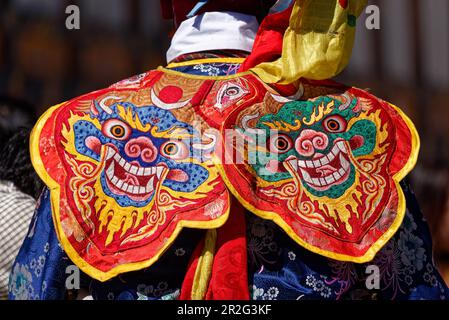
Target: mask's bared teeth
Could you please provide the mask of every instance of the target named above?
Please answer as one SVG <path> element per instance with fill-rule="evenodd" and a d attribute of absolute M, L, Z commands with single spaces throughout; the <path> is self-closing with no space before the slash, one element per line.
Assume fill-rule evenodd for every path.
<path fill-rule="evenodd" d="M 143 175 L 146 176 L 148 176 L 152 174 L 152 169 L 150 166 L 149 168 L 145 168 Z"/>
<path fill-rule="evenodd" d="M 343 155 L 341 152 L 340 157 L 340 162 L 343 169 L 343 171 L 347 171 L 349 169 L 350 165 L 350 164 Z"/>
<path fill-rule="evenodd" d="M 130 173 L 136 175 L 139 169 L 137 166 L 131 165 L 131 167 L 129 171 Z"/>
<path fill-rule="evenodd" d="M 298 167 L 303 168 L 317 169 L 330 163 L 335 159 L 335 157 L 344 152 L 346 153 L 346 148 L 343 141 L 339 141 L 332 149 L 327 155 L 317 160 L 307 160 L 309 161 L 298 160 Z"/>
<path fill-rule="evenodd" d="M 119 181 L 116 185 L 117 188 L 122 189 L 124 184 L 126 183 L 122 180 L 119 180 Z"/>
<path fill-rule="evenodd" d="M 347 151 L 345 143 L 343 141 L 339 141 L 336 145 L 337 145 L 341 152 L 346 153 L 347 155 Z"/>
<path fill-rule="evenodd" d="M 111 182 L 115 185 L 118 183 L 119 179 L 115 176 L 113 176 L 111 180 Z"/>
<path fill-rule="evenodd" d="M 125 160 L 114 148 L 108 147 L 105 158 L 108 160 L 108 166 L 105 173 L 108 183 L 119 191 L 127 194 L 131 196 L 143 196 L 148 195 L 154 192 L 156 185 L 155 181 L 159 181 L 164 171 L 169 169 L 163 165 L 144 168 L 138 165 L 134 165 Z M 117 167 L 118 166 L 126 172 L 129 178 L 132 178 L 128 175 L 134 176 L 132 183 L 124 182 L 128 179 L 123 180 L 116 175 Z M 137 178 L 142 179 L 142 177 L 148 177 L 148 181 L 146 185 L 138 185 Z M 124 175 L 122 174 L 118 176 Z"/>
<path fill-rule="evenodd" d="M 289 163 L 291 166 L 295 171 L 298 171 L 298 160 L 294 159 L 292 160 L 290 160 Z"/>
<path fill-rule="evenodd" d="M 115 164 L 113 161 L 110 166 L 108 168 L 106 172 L 107 177 L 110 179 L 112 179 L 114 175 L 114 172 Z"/>
<path fill-rule="evenodd" d="M 335 180 L 339 180 L 342 176 L 340 175 L 338 171 L 336 172 L 334 172 L 333 175 L 335 179 Z"/>
<path fill-rule="evenodd" d="M 121 189 L 126 192 L 127 192 L 129 185 L 129 184 L 125 182 L 126 183 L 123 183 L 122 187 L 119 189 Z"/>
<path fill-rule="evenodd" d="M 329 154 L 317 160 L 309 161 L 298 160 L 297 164 L 300 170 L 303 180 L 312 187 L 317 188 L 328 188 L 345 177 L 349 177 L 349 173 L 351 169 L 351 164 L 344 154 L 347 154 L 345 145 L 343 141 L 339 141 L 333 148 L 329 153 Z M 330 162 L 335 160 L 338 155 L 339 163 L 340 161 L 339 169 L 330 166 Z M 310 169 L 315 169 L 322 177 L 314 178 L 311 177 Z M 320 168 L 327 166 L 323 170 Z M 331 173 L 328 171 L 331 170 Z"/>
<path fill-rule="evenodd" d="M 327 156 L 327 157 L 330 163 L 331 162 L 335 159 L 335 158 L 340 152 L 340 151 L 337 145 L 335 145 L 332 150 L 331 150 Z"/>
<path fill-rule="evenodd" d="M 302 169 L 301 168 L 301 172 L 304 180 L 308 183 L 313 183 L 312 180 L 311 176 L 310 175 L 306 170 Z"/>
<path fill-rule="evenodd" d="M 161 175 L 164 170 L 164 167 L 163 166 L 159 166 L 157 167 L 156 168 L 156 175 L 159 180 L 161 176 Z"/>
<path fill-rule="evenodd" d="M 331 160 L 329 160 L 329 155 L 326 156 L 320 159 L 321 166 L 328 165 L 326 164 L 330 163 Z"/>
<path fill-rule="evenodd" d="M 315 168 L 313 162 L 314 161 L 306 161 L 305 164 L 306 162 L 306 167 L 309 168 Z"/>
<path fill-rule="evenodd" d="M 326 182 L 326 184 L 329 184 L 327 185 L 334 183 L 336 181 L 333 175 L 330 175 L 324 178 Z"/>
<path fill-rule="evenodd" d="M 134 186 L 132 192 L 134 194 L 139 194 L 139 191 L 140 187 L 138 186 Z"/>
<path fill-rule="evenodd" d="M 154 175 L 149 181 L 147 184 L 146 188 L 145 189 L 147 193 L 152 192 L 154 189 Z"/>

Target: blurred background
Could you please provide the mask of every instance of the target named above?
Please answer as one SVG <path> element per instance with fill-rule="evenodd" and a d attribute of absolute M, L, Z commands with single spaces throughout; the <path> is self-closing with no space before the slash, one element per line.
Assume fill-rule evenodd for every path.
<path fill-rule="evenodd" d="M 164 64 L 172 27 L 170 23 L 160 19 L 159 0 L 0 0 L 0 95 L 23 99 L 33 105 L 38 115 L 50 106 L 74 97 L 109 85 L 117 81 Z M 435 259 L 449 284 L 449 0 L 374 0 L 369 2 L 380 7 L 381 21 L 380 30 L 368 30 L 365 26 L 366 14 L 360 19 L 356 45 L 350 65 L 338 80 L 363 88 L 369 88 L 374 94 L 399 106 L 413 119 L 421 135 L 422 147 L 419 163 L 410 178 L 431 229 L 435 247 Z M 65 26 L 65 8 L 72 4 L 78 5 L 81 12 L 81 30 L 67 30 Z"/>

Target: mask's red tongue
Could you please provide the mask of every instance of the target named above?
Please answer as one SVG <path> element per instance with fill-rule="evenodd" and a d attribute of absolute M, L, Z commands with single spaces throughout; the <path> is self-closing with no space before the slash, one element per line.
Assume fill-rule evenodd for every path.
<path fill-rule="evenodd" d="M 140 185 L 139 181 L 137 177 L 131 174 L 127 173 L 125 173 L 125 177 L 126 177 L 124 180 L 125 182 L 131 185 L 137 186 L 141 186 Z"/>

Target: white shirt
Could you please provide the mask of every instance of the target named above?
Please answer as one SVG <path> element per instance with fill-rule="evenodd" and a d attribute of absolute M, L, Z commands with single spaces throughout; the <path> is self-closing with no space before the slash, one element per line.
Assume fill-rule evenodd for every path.
<path fill-rule="evenodd" d="M 23 193 L 15 187 L 12 182 L 4 181 L 0 181 L 0 269 L 0 300 L 7 298 L 9 277 L 13 263 L 18 253 L 23 241 L 26 236 L 36 205 L 36 201 L 31 197 Z"/>
<path fill-rule="evenodd" d="M 196 16 L 185 21 L 178 28 L 172 40 L 171 45 L 167 53 L 167 61 L 170 62 L 180 55 L 196 52 L 218 50 L 238 50 L 251 52 L 259 26 L 257 19 L 253 16 L 234 12 L 206 12 L 206 13 Z"/>

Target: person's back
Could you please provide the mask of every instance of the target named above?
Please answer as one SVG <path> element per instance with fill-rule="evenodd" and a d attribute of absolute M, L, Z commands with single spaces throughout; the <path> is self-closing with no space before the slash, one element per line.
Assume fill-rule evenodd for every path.
<path fill-rule="evenodd" d="M 270 10 L 270 17 L 283 18 L 263 21 L 260 31 L 255 12 L 224 12 L 241 1 L 210 1 L 196 17 L 185 18 L 197 1 L 163 1 L 179 25 L 168 54 L 168 65 L 72 100 L 48 110 L 36 127 L 32 152 L 37 169 L 49 188 L 44 193 L 28 237 L 15 263 L 10 285 L 10 299 L 63 299 L 66 292 L 64 277 L 68 266 L 73 263 L 84 271 L 82 287 L 96 299 L 355 299 L 364 297 L 390 299 L 445 299 L 449 294 L 432 262 L 430 239 L 413 196 L 406 184 L 400 182 L 413 166 L 418 150 L 415 130 L 404 114 L 390 105 L 361 90 L 327 81 L 299 80 L 293 61 L 277 60 L 277 64 L 263 64 L 282 54 L 282 38 L 291 10 L 297 10 L 300 2 L 280 1 Z M 236 128 L 233 132 L 249 142 L 248 153 L 261 150 L 266 154 L 254 163 L 242 151 L 243 163 L 217 163 L 217 142 L 227 131 Z M 347 52 L 339 47 L 336 54 L 322 55 L 316 46 L 316 55 L 305 55 L 293 60 L 313 79 L 315 72 L 330 78 L 344 66 Z M 354 21 L 347 18 L 357 16 L 357 1 L 321 1 L 321 8 L 338 7 L 339 21 L 346 32 L 332 34 L 331 43 L 338 37 L 349 43 Z M 374 293 L 364 287 L 368 263 L 376 264 L 382 271 L 381 288 Z M 269 133 L 264 146 L 251 145 L 260 131 Z M 327 68 L 326 59 L 336 57 L 341 63 L 336 70 Z M 274 21 L 283 21 L 283 26 L 269 25 Z M 308 34 L 293 34 L 299 41 Z M 321 40 L 325 42 L 331 33 L 325 32 Z M 386 146 L 395 145 L 396 154 Z"/>

